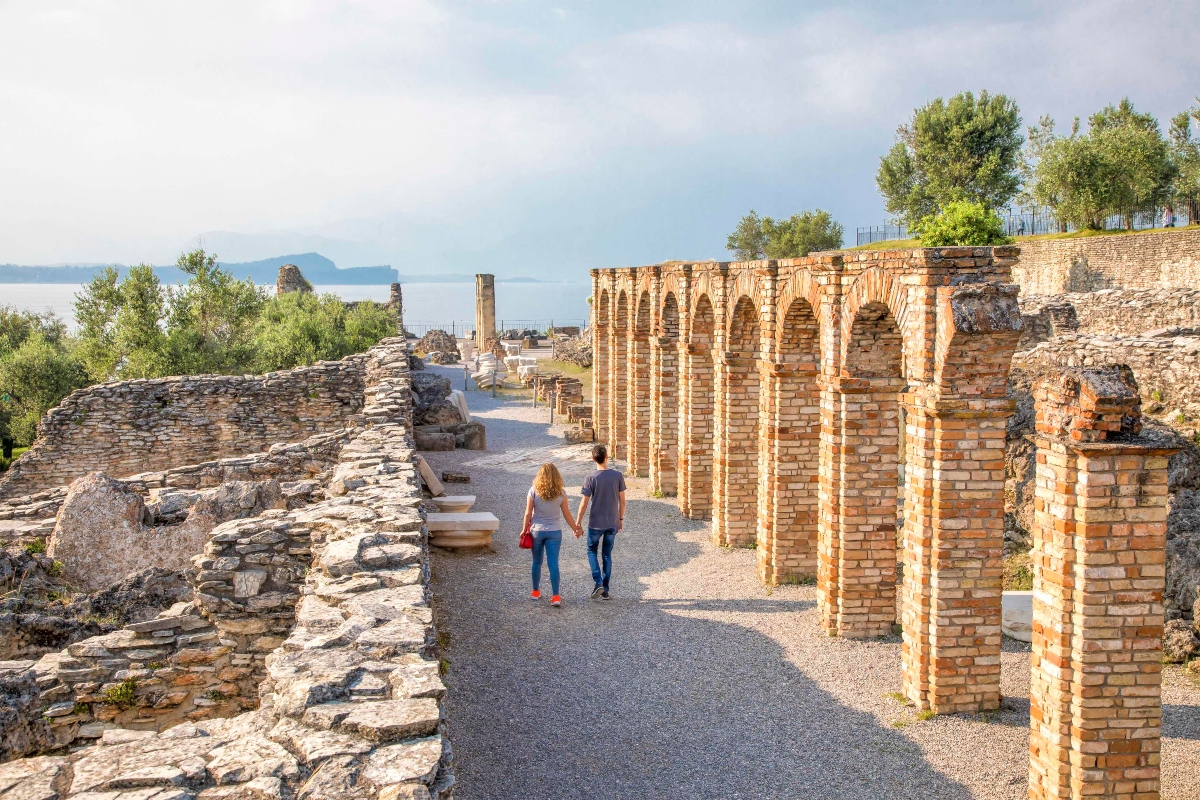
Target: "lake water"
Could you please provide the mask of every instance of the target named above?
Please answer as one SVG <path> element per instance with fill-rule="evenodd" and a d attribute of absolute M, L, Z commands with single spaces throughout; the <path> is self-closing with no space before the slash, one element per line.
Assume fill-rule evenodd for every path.
<path fill-rule="evenodd" d="M 532 323 L 542 323 L 539 328 L 552 321 L 557 325 L 583 325 L 588 315 L 587 297 L 591 294 L 591 283 L 510 283 L 496 282 L 497 323 L 501 328 L 530 327 Z M 454 326 L 457 331 L 474 327 L 474 285 L 469 283 L 409 283 L 402 286 L 406 326 L 415 333 L 424 333 L 420 328 Z M 72 284 L 24 284 L 0 284 L 0 303 L 34 311 L 50 310 L 73 326 L 73 297 L 83 286 Z M 388 285 L 316 285 L 317 292 L 335 294 L 345 300 L 373 300 L 386 303 L 390 294 Z"/>

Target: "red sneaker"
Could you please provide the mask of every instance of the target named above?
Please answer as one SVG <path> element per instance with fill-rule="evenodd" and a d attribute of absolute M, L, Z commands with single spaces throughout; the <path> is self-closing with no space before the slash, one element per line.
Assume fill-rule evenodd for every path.
<path fill-rule="evenodd" d="M 551 599 L 551 606 L 560 606 L 561 600 L 559 595 L 553 595 Z"/>
<path fill-rule="evenodd" d="M 531 595 L 530 594 L 531 599 L 535 600 L 539 599 L 541 595 L 540 590 L 534 589 L 536 590 L 532 590 Z"/>

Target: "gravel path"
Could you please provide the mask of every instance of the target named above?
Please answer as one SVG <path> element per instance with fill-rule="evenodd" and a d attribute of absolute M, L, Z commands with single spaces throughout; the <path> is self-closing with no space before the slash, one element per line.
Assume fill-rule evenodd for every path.
<path fill-rule="evenodd" d="M 1006 639 L 1003 667 L 1004 709 L 986 721 L 978 717 L 941 717 L 924 722 L 886 693 L 900 690 L 899 638 L 867 642 L 830 639 L 819 631 L 814 587 L 764 588 L 756 579 L 754 551 L 720 549 L 709 543 L 706 524 L 682 520 L 671 501 L 651 498 L 646 481 L 631 478 L 626 526 L 615 547 L 612 601 L 587 600 L 591 585 L 584 543 L 565 533 L 562 558 L 564 604 L 560 610 L 529 600 L 529 554 L 516 547 L 524 498 L 535 470 L 552 451 L 577 506 L 578 488 L 589 469 L 585 447 L 564 447 L 558 427 L 548 426 L 548 410 L 472 392 L 467 397 L 473 414 L 487 425 L 489 452 L 427 453 L 435 469 L 461 467 L 471 475 L 477 510 L 491 510 L 502 520 L 493 555 L 436 554 L 433 563 L 435 597 L 449 661 L 447 707 L 461 800 L 484 798 L 559 799 L 659 798 L 1025 798 L 1028 754 L 1028 647 Z M 1200 689 L 1173 667 L 1165 679 L 1164 798 L 1200 798 Z M 444 371 L 461 386 L 461 369 Z"/>

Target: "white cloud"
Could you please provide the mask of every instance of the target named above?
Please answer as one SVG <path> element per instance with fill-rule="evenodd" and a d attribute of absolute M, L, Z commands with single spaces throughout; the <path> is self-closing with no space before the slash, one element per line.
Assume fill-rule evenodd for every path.
<path fill-rule="evenodd" d="M 1049 110 L 1062 122 L 1129 93 L 1137 104 L 1162 115 L 1190 102 L 1200 70 L 1196 22 L 1173 5 L 1078 2 L 931 21 L 883 6 L 874 14 L 837 7 L 766 21 L 688 10 L 645 18 L 590 4 L 262 0 L 195 4 L 108 2 L 61 3 L 50 11 L 37 2 L 0 4 L 0 219 L 0 262 L 162 258 L 203 230 L 358 239 L 364 253 L 399 261 L 412 253 L 408 240 L 472 237 L 483 251 L 522 247 L 536 232 L 549 260 L 567 232 L 553 217 L 566 206 L 587 209 L 574 234 L 622 247 L 622 226 L 665 192 L 723 192 L 686 210 L 663 206 L 661 227 L 718 254 L 723 232 L 711 230 L 710 219 L 758 202 L 764 191 L 784 204 L 819 202 L 840 212 L 849 227 L 881 214 L 869 176 L 892 131 L 921 101 L 972 87 L 1016 95 L 1029 120 Z"/>

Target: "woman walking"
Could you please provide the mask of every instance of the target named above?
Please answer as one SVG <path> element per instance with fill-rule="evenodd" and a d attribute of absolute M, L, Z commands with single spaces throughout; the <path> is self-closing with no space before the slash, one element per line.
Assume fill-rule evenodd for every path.
<path fill-rule="evenodd" d="M 561 602 L 559 591 L 560 582 L 559 555 L 562 539 L 562 520 L 566 521 L 578 539 L 581 535 L 581 530 L 571 514 L 562 477 L 553 463 L 544 463 L 538 472 L 528 495 L 521 535 L 531 532 L 533 537 L 532 558 L 532 587 L 531 598 L 537 600 L 542 595 L 539 590 L 543 553 L 547 563 L 552 589 L 551 606 L 558 607 Z"/>

